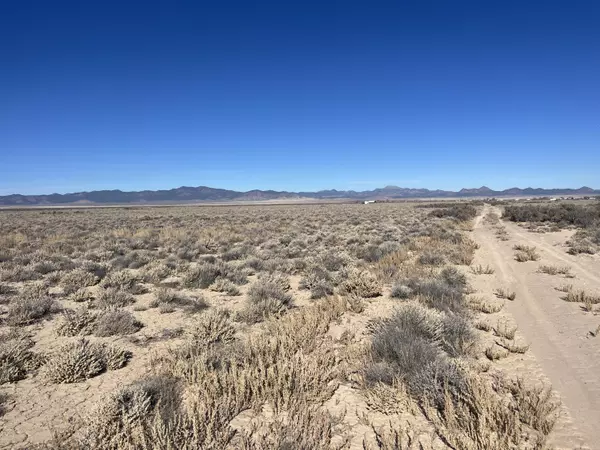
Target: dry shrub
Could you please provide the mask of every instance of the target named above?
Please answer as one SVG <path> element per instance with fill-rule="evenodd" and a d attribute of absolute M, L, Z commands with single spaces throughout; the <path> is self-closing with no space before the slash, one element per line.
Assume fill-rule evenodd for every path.
<path fill-rule="evenodd" d="M 75 291 L 70 294 L 67 298 L 71 301 L 79 303 L 86 302 L 91 300 L 94 298 L 93 295 L 84 288 Z"/>
<path fill-rule="evenodd" d="M 327 269 L 318 265 L 314 265 L 308 269 L 304 276 L 300 281 L 299 286 L 300 289 L 306 289 L 311 291 L 311 299 L 317 299 L 333 294 L 334 290 L 334 278 L 327 270 Z"/>
<path fill-rule="evenodd" d="M 568 253 L 572 255 L 587 254 L 591 255 L 595 254 L 597 250 L 596 251 L 597 246 L 592 245 L 584 241 L 578 241 L 574 239 L 568 242 L 570 247 Z"/>
<path fill-rule="evenodd" d="M 444 255 L 433 250 L 426 250 L 419 256 L 417 260 L 420 264 L 424 265 L 435 266 L 441 266 L 445 264 L 445 259 Z"/>
<path fill-rule="evenodd" d="M 355 294 L 363 298 L 371 298 L 381 295 L 382 289 L 381 285 L 373 274 L 364 270 L 353 269 L 349 271 L 347 278 L 340 284 L 340 292 L 349 295 Z"/>
<path fill-rule="evenodd" d="M 94 303 L 95 306 L 106 309 L 124 307 L 129 305 L 135 303 L 135 298 L 129 293 L 125 291 L 118 290 L 117 288 L 108 288 L 100 291 Z"/>
<path fill-rule="evenodd" d="M 506 320 L 501 321 L 499 320 L 494 330 L 495 335 L 504 338 L 508 340 L 514 340 L 518 326 L 510 326 Z"/>
<path fill-rule="evenodd" d="M 522 354 L 526 353 L 529 349 L 529 345 L 525 344 L 518 344 L 514 339 L 508 340 L 510 339 L 502 339 L 497 341 L 496 340 L 496 344 L 503 348 L 507 350 L 511 353 Z"/>
<path fill-rule="evenodd" d="M 28 268 L 18 267 L 14 267 L 12 268 L 4 268 L 0 269 L 0 281 L 11 282 L 22 282 L 34 280 L 41 278 L 40 274 Z"/>
<path fill-rule="evenodd" d="M 452 448 L 473 450 L 478 449 L 503 450 L 511 448 L 543 448 L 549 430 L 553 424 L 551 417 L 555 412 L 549 410 L 541 392 L 531 392 L 532 397 L 540 401 L 530 401 L 533 410 L 526 413 L 528 417 L 543 417 L 547 427 L 539 426 L 539 430 L 529 424 L 533 420 L 522 420 L 520 410 L 522 406 L 521 394 L 505 395 L 503 391 L 497 393 L 488 382 L 479 376 L 472 374 L 465 377 L 465 386 L 457 399 L 447 390 L 443 408 L 424 407 L 427 418 L 433 422 L 438 436 Z"/>
<path fill-rule="evenodd" d="M 401 281 L 396 281 L 393 285 L 390 294 L 392 298 L 407 299 L 411 298 L 415 293 L 412 289 Z"/>
<path fill-rule="evenodd" d="M 527 386 L 523 379 L 519 378 L 508 387 L 515 401 L 521 422 L 528 425 L 538 432 L 542 436 L 547 436 L 553 429 L 559 416 L 560 410 L 560 403 L 553 394 L 551 386 L 539 383 L 533 386 Z"/>
<path fill-rule="evenodd" d="M 190 267 L 190 268 L 183 278 L 183 282 L 187 287 L 208 288 L 221 274 L 220 265 L 209 263 L 202 263 L 198 265 Z"/>
<path fill-rule="evenodd" d="M 236 296 L 241 294 L 240 289 L 234 283 L 229 280 L 222 278 L 217 278 L 214 283 L 209 286 L 210 290 L 218 292 L 224 292 L 231 296 Z"/>
<path fill-rule="evenodd" d="M 100 406 L 96 414 L 102 417 L 98 424 L 102 424 L 103 428 L 109 428 L 114 427 L 121 430 L 146 420 L 157 410 L 162 417 L 168 418 L 169 414 L 174 419 L 181 406 L 181 389 L 177 380 L 163 376 L 149 376 L 122 388 L 108 397 Z"/>
<path fill-rule="evenodd" d="M 177 389 L 163 387 L 162 381 L 157 387 L 149 387 L 142 383 L 129 387 L 110 398 L 88 420 L 81 428 L 64 439 L 62 448 L 126 449 L 149 448 L 206 449 L 273 448 L 293 441 L 305 448 L 336 448 L 330 439 L 336 421 L 325 413 L 314 407 L 329 398 L 338 386 L 341 374 L 340 361 L 332 342 L 326 335 L 330 321 L 340 317 L 345 309 L 343 299 L 329 298 L 311 307 L 297 311 L 277 321 L 268 322 L 264 331 L 233 347 L 225 345 L 172 348 L 170 354 L 155 362 L 156 369 L 162 371 L 161 379 L 180 379 L 184 384 L 186 402 L 181 402 Z M 258 411 L 266 403 L 272 406 L 277 415 L 277 419 L 249 433 L 236 434 L 229 424 L 241 411 L 252 408 Z"/>
<path fill-rule="evenodd" d="M 238 285 L 242 285 L 247 283 L 247 276 L 241 267 L 230 265 L 222 261 L 216 261 L 214 262 L 203 262 L 189 268 L 183 277 L 183 282 L 186 286 L 205 289 L 215 282 L 220 277 L 228 280 Z"/>
<path fill-rule="evenodd" d="M 6 410 L 6 405 L 8 402 L 10 398 L 7 394 L 0 392 L 0 417 L 1 417 L 5 414 Z"/>
<path fill-rule="evenodd" d="M 325 297 L 334 293 L 334 287 L 332 283 L 328 281 L 324 280 L 320 280 L 313 284 L 310 290 L 311 294 L 311 299 L 319 299 Z"/>
<path fill-rule="evenodd" d="M 496 235 L 499 240 L 504 241 L 508 241 L 509 239 L 509 235 L 505 227 L 499 227 L 496 232 Z"/>
<path fill-rule="evenodd" d="M 39 366 L 41 362 L 41 358 L 30 349 L 35 345 L 29 336 L 17 330 L 6 333 L 0 333 L 0 385 L 5 383 L 18 381 L 25 378 L 27 374 Z"/>
<path fill-rule="evenodd" d="M 382 282 L 386 283 L 391 281 L 398 277 L 401 269 L 407 263 L 410 258 L 410 256 L 406 250 L 402 250 L 388 254 L 378 261 L 374 268 L 374 271 Z"/>
<path fill-rule="evenodd" d="M 383 382 L 391 385 L 396 377 L 402 379 L 411 394 L 420 400 L 426 396 L 435 402 L 441 401 L 444 386 L 450 386 L 454 389 L 460 389 L 462 377 L 460 369 L 442 353 L 441 348 L 453 353 L 467 351 L 465 343 L 474 341 L 474 334 L 468 326 L 449 329 L 456 318 L 447 318 L 445 314 L 414 303 L 408 303 L 400 307 L 388 318 L 375 321 L 371 325 L 373 332 L 371 344 L 371 354 L 374 364 L 366 368 L 365 376 L 368 382 Z"/>
<path fill-rule="evenodd" d="M 8 324 L 15 326 L 28 325 L 36 322 L 53 312 L 57 310 L 57 306 L 53 299 L 49 296 L 47 288 L 41 285 L 33 285 L 25 288 L 19 295 L 12 299 L 8 306 L 7 319 Z"/>
<path fill-rule="evenodd" d="M 365 303 L 363 299 L 359 296 L 357 295 L 350 295 L 346 297 L 347 305 L 348 310 L 355 313 L 359 314 L 363 312 L 365 308 Z"/>
<path fill-rule="evenodd" d="M 439 278 L 445 281 L 447 285 L 464 293 L 467 285 L 467 279 L 465 274 L 458 269 L 454 267 L 446 267 L 439 273 Z"/>
<path fill-rule="evenodd" d="M 488 332 L 492 330 L 492 327 L 490 323 L 484 320 L 478 320 L 475 324 L 474 326 L 479 330 L 483 331 Z"/>
<path fill-rule="evenodd" d="M 425 279 L 421 280 L 415 279 L 404 280 L 404 284 L 408 285 L 415 295 L 418 295 L 421 302 L 432 308 L 442 311 L 450 312 L 461 315 L 468 315 L 467 306 L 464 294 L 465 289 L 465 285 L 461 284 L 453 284 L 442 276 L 441 277 Z"/>
<path fill-rule="evenodd" d="M 47 380 L 52 383 L 71 383 L 80 382 L 98 375 L 106 370 L 115 370 L 124 366 L 131 357 L 131 353 L 120 348 L 91 342 L 83 338 L 66 344 L 53 354 L 49 356 L 44 366 L 44 374 Z"/>
<path fill-rule="evenodd" d="M 118 309 L 110 309 L 105 311 L 97 318 L 93 327 L 93 335 L 100 337 L 105 337 L 117 335 L 126 335 L 135 333 L 140 330 L 143 326 L 129 311 Z"/>
<path fill-rule="evenodd" d="M 5 296 L 12 295 L 14 294 L 16 290 L 11 286 L 7 284 L 3 283 L 0 283 L 0 296 Z"/>
<path fill-rule="evenodd" d="M 143 286 L 138 283 L 138 278 L 129 272 L 125 271 L 120 271 L 116 272 L 111 272 L 101 281 L 100 286 L 107 290 L 112 289 L 136 295 L 144 293 L 146 290 Z"/>
<path fill-rule="evenodd" d="M 207 302 L 203 296 L 189 296 L 169 288 L 160 288 L 155 292 L 155 297 L 150 304 L 150 307 L 159 307 L 161 313 L 169 313 L 174 311 L 178 308 L 182 308 L 186 312 L 192 314 L 202 311 L 209 306 Z"/>
<path fill-rule="evenodd" d="M 498 214 L 494 212 L 490 211 L 483 218 L 484 223 L 486 223 L 491 225 L 495 225 L 499 223 L 500 222 L 500 218 Z"/>
<path fill-rule="evenodd" d="M 492 344 L 492 345 L 487 348 L 486 347 L 485 353 L 486 357 L 491 361 L 494 361 L 508 357 L 509 353 L 509 351 L 496 345 Z"/>
<path fill-rule="evenodd" d="M 82 307 L 75 310 L 68 309 L 63 311 L 61 319 L 57 325 L 56 332 L 59 336 L 73 336 L 90 334 L 97 316 L 86 308 Z"/>
<path fill-rule="evenodd" d="M 234 441 L 233 445 L 241 450 L 276 450 L 287 449 L 310 450 L 340 450 L 349 448 L 349 440 L 343 440 L 336 444 L 333 438 L 336 426 L 340 420 L 316 406 L 304 403 L 293 405 L 290 411 L 288 411 L 285 418 L 277 418 L 271 421 L 261 420 L 253 423 L 251 431 L 242 433 L 240 437 Z"/>
<path fill-rule="evenodd" d="M 476 341 L 476 335 L 469 320 L 462 316 L 449 312 L 444 316 L 442 323 L 442 330 L 441 343 L 442 347 L 449 356 L 454 357 L 473 355 Z"/>
<path fill-rule="evenodd" d="M 284 286 L 289 286 L 289 282 L 278 276 L 269 276 L 259 279 L 249 288 L 245 308 L 237 314 L 239 319 L 247 323 L 254 323 L 259 322 L 272 315 L 280 315 L 293 306 L 293 297 L 284 290 Z"/>
<path fill-rule="evenodd" d="M 125 366 L 132 357 L 132 353 L 119 347 L 113 345 L 101 344 L 102 350 L 102 356 L 108 370 L 117 370 Z"/>
<path fill-rule="evenodd" d="M 173 273 L 173 269 L 168 265 L 164 263 L 158 262 L 154 262 L 156 263 L 151 263 L 145 266 L 142 271 L 142 278 L 144 282 L 151 283 L 159 283 L 163 280 L 169 277 Z"/>
<path fill-rule="evenodd" d="M 62 286 L 64 294 L 71 294 L 83 287 L 93 286 L 99 282 L 99 278 L 92 273 L 82 269 L 76 269 L 72 271 L 65 274 L 61 279 L 60 284 Z"/>
<path fill-rule="evenodd" d="M 284 273 L 278 272 L 273 272 L 259 276 L 258 281 L 264 285 L 269 285 L 274 286 L 281 291 L 286 292 L 290 290 L 291 288 L 289 276 Z M 257 284 L 256 284 L 250 289 L 252 290 Z"/>
<path fill-rule="evenodd" d="M 427 448 L 421 440 L 422 433 L 413 429 L 410 424 L 396 424 L 395 426 L 390 422 L 387 426 L 377 428 L 372 425 L 372 429 L 375 436 L 375 441 L 374 445 L 370 445 L 363 439 L 363 450 L 414 450 Z"/>
<path fill-rule="evenodd" d="M 469 299 L 468 304 L 470 308 L 485 314 L 493 314 L 498 312 L 502 310 L 505 304 L 501 303 L 492 303 L 485 300 L 485 299 L 476 297 Z"/>
<path fill-rule="evenodd" d="M 218 343 L 228 343 L 234 340 L 235 333 L 235 329 L 231 323 L 229 310 L 221 309 L 213 309 L 200 316 L 193 326 L 191 332 L 191 338 L 194 343 L 202 345 L 208 345 Z"/>

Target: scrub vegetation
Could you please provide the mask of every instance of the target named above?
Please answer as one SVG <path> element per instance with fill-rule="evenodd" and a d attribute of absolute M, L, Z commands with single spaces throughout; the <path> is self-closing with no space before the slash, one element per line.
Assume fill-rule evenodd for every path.
<path fill-rule="evenodd" d="M 0 211 L 0 409 L 6 433 L 1 444 L 18 442 L 17 429 L 25 412 L 40 433 L 29 433 L 23 448 L 68 449 L 343 449 L 350 448 L 383 449 L 427 448 L 492 449 L 542 448 L 557 418 L 559 405 L 548 386 L 525 382 L 490 366 L 528 351 L 516 338 L 516 329 L 488 318 L 502 309 L 501 301 L 476 298 L 469 277 L 494 274 L 492 267 L 472 264 L 478 247 L 467 235 L 480 204 L 447 202 L 419 208 L 407 204 L 192 207 L 142 207 Z M 597 299 L 573 291 L 565 300 L 579 302 Z M 498 297 L 514 300 L 515 293 L 499 289 Z M 535 260 L 535 248 L 517 250 Z"/>

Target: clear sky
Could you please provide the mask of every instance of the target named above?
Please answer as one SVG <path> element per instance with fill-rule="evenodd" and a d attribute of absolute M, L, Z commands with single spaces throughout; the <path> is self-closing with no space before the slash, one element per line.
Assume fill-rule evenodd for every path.
<path fill-rule="evenodd" d="M 600 187 L 600 1 L 461 0 L 331 1 L 118 1 L 5 0 L 0 5 L 0 194 L 68 192 L 112 188 L 135 190 L 204 185 L 233 189 L 316 190 L 326 188 L 365 190 L 388 185 L 450 189 L 485 185 L 497 189 L 512 187 Z"/>

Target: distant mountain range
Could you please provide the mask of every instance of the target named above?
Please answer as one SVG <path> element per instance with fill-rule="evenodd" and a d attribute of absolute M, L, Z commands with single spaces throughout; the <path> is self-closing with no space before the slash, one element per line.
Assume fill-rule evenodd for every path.
<path fill-rule="evenodd" d="M 382 200 L 426 198 L 445 198 L 527 196 L 548 196 L 599 195 L 600 191 L 587 187 L 572 189 L 511 188 L 501 191 L 496 191 L 484 186 L 472 189 L 462 189 L 456 192 L 452 191 L 406 188 L 392 186 L 366 191 L 351 191 L 326 190 L 315 192 L 291 192 L 267 190 L 255 190 L 244 192 L 201 186 L 197 187 L 183 187 L 167 190 L 125 192 L 118 190 L 107 190 L 64 194 L 32 195 L 14 194 L 0 197 L 0 206 L 28 206 L 82 204 L 133 204 L 156 203 L 183 203 L 278 200 L 285 199 L 308 199 L 329 200 L 333 199 Z"/>

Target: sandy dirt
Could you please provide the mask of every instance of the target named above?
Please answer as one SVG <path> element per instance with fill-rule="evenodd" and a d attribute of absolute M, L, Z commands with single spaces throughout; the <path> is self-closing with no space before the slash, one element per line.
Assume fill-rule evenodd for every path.
<path fill-rule="evenodd" d="M 505 314 L 518 325 L 521 336 L 530 344 L 530 351 L 517 362 L 511 361 L 511 370 L 519 371 L 528 378 L 544 380 L 546 375 L 563 402 L 564 410 L 549 443 L 556 448 L 585 448 L 600 449 L 600 337 L 593 337 L 589 334 L 600 324 L 600 316 L 595 313 L 585 313 L 579 303 L 568 303 L 561 299 L 565 294 L 555 289 L 566 284 L 596 294 L 600 293 L 600 260 L 597 256 L 569 255 L 565 243 L 573 232 L 566 231 L 542 234 L 530 232 L 513 223 L 501 222 L 508 233 L 508 240 L 502 241 L 496 237 L 494 228 L 482 218 L 488 211 L 500 212 L 495 208 L 486 205 L 481 216 L 476 220 L 473 235 L 481 247 L 477 254 L 477 262 L 490 265 L 496 272 L 492 275 L 477 276 L 476 289 L 491 297 L 496 289 L 504 287 L 516 292 L 516 300 L 506 301 Z M 537 247 L 541 257 L 538 261 L 519 262 L 515 260 L 513 247 L 516 243 Z M 542 265 L 570 266 L 574 278 L 540 273 L 537 268 Z"/>

